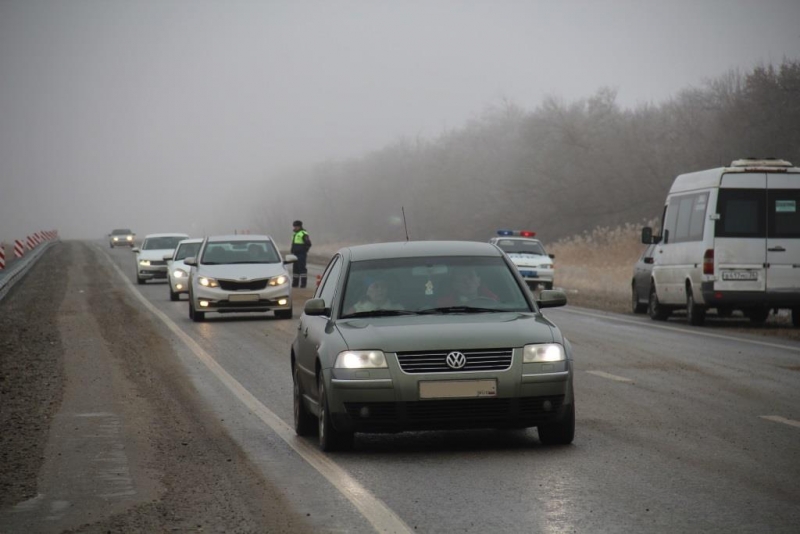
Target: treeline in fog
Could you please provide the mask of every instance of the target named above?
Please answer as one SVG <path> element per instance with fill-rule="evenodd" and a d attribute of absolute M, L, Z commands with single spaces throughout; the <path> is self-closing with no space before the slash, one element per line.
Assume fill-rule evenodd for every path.
<path fill-rule="evenodd" d="M 487 239 L 500 227 L 534 229 L 546 243 L 598 227 L 642 222 L 659 216 L 671 181 L 679 173 L 726 165 L 740 157 L 780 157 L 800 165 L 800 61 L 786 60 L 779 66 L 760 67 L 746 73 L 732 72 L 706 83 L 702 88 L 688 88 L 668 102 L 625 109 L 617 105 L 615 90 L 601 89 L 592 96 L 573 103 L 549 97 L 531 112 L 509 103 L 487 110 L 480 119 L 433 139 L 405 139 L 358 159 L 320 164 L 311 170 L 284 175 L 280 196 L 271 188 L 258 196 L 267 199 L 254 216 L 258 228 L 279 234 L 293 218 L 303 219 L 317 242 L 369 242 L 405 239 L 400 207 L 404 207 L 411 239 Z"/>

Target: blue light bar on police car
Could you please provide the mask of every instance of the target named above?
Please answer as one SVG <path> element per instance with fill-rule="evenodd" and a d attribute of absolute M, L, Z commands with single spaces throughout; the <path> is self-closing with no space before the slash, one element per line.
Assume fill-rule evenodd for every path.
<path fill-rule="evenodd" d="M 526 230 L 498 230 L 497 233 L 500 236 L 512 236 L 529 237 L 533 237 L 537 234 L 535 232 Z"/>

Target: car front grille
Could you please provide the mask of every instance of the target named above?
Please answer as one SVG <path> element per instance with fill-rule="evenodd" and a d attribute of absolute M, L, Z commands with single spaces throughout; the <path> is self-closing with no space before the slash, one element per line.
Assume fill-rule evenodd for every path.
<path fill-rule="evenodd" d="M 478 349 L 457 351 L 464 354 L 466 358 L 466 363 L 462 368 L 454 369 L 447 365 L 447 356 L 451 351 L 430 351 L 398 352 L 397 356 L 401 369 L 405 372 L 411 374 L 473 371 L 495 371 L 506 370 L 511 366 L 513 349 L 509 348 L 501 349 Z"/>
<path fill-rule="evenodd" d="M 413 402 L 349 402 L 344 404 L 347 413 L 356 428 L 377 431 L 394 431 L 408 429 L 428 430 L 433 429 L 499 427 L 509 426 L 514 427 L 532 426 L 549 420 L 558 415 L 564 401 L 564 396 L 544 396 L 540 397 L 424 400 Z"/>
<path fill-rule="evenodd" d="M 218 280 L 220 288 L 226 291 L 257 291 L 266 288 L 268 281 L 267 279 L 260 279 L 262 280 L 242 281 Z"/>
<path fill-rule="evenodd" d="M 166 261 L 162 260 L 150 260 L 150 266 L 165 266 L 167 265 Z"/>

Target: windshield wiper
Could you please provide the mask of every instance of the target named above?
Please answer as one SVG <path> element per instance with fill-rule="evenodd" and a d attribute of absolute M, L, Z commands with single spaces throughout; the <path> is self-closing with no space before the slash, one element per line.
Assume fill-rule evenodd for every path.
<path fill-rule="evenodd" d="M 417 311 L 402 310 L 376 309 L 376 310 L 356 312 L 344 315 L 341 317 L 344 318 L 377 317 L 399 316 L 404 315 L 418 315 Z"/>
<path fill-rule="evenodd" d="M 465 313 L 489 313 L 506 312 L 507 310 L 492 308 L 465 306 L 448 306 L 444 307 L 430 308 L 421 310 L 417 313 L 424 314 L 447 314 L 454 313 L 452 314 Z"/>

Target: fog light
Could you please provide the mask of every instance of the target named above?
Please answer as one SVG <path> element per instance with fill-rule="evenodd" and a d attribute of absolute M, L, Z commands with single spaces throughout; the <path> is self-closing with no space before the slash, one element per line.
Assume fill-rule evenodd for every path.
<path fill-rule="evenodd" d="M 179 290 L 183 289 L 183 286 L 181 284 L 177 284 L 176 287 Z"/>
<path fill-rule="evenodd" d="M 283 306 L 287 304 L 287 299 L 280 299 L 278 302 L 279 305 Z"/>
<path fill-rule="evenodd" d="M 200 303 L 200 307 L 207 307 L 209 306 L 209 302 L 204 300 L 201 300 Z"/>
<path fill-rule="evenodd" d="M 365 406 L 360 409 L 359 413 L 360 417 L 364 418 L 368 418 L 370 416 L 370 412 L 369 407 Z"/>

